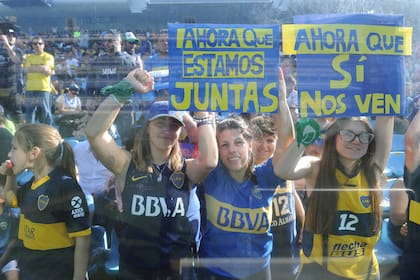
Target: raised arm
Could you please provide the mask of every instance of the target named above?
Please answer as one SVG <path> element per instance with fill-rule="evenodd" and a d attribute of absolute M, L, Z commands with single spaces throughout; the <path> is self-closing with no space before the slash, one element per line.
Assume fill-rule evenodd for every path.
<path fill-rule="evenodd" d="M 204 112 L 196 112 L 195 115 L 195 119 L 197 123 L 198 143 L 199 152 L 198 157 L 194 159 L 187 162 L 187 175 L 192 183 L 196 183 L 200 182 L 209 174 L 212 169 L 216 167 L 218 160 L 218 151 L 216 138 L 215 133 L 214 117 L 212 113 Z"/>
<path fill-rule="evenodd" d="M 397 179 L 392 186 L 390 190 L 390 219 L 393 225 L 401 225 L 407 222 L 407 209 L 409 201 L 408 195 L 406 190 L 402 179 Z"/>
<path fill-rule="evenodd" d="M 382 116 L 380 117 L 376 117 L 374 132 L 375 136 L 376 145 L 375 156 L 375 160 L 379 167 L 383 170 L 385 169 L 388 160 L 392 145 L 392 138 L 394 122 L 394 116 Z"/>
<path fill-rule="evenodd" d="M 295 137 L 294 133 L 294 129 L 292 117 L 287 103 L 286 96 L 286 86 L 283 73 L 280 67 L 279 72 L 279 87 L 278 106 L 279 112 L 274 116 L 276 127 L 277 134 L 278 138 L 275 151 L 272 158 L 274 171 L 276 175 L 280 177 L 284 174 L 283 169 L 288 168 L 286 160 L 288 159 L 283 155 L 289 145 L 292 143 Z"/>
<path fill-rule="evenodd" d="M 131 157 L 128 152 L 120 148 L 108 132 L 119 112 L 122 105 L 117 101 L 113 95 L 110 95 L 101 103 L 88 122 L 86 129 L 86 134 L 92 149 L 95 153 L 96 157 L 101 161 L 101 163 L 118 177 L 122 172 L 124 167 L 128 166 Z"/>
<path fill-rule="evenodd" d="M 139 84 L 139 80 L 148 83 L 146 84 L 141 84 L 142 92 L 148 92 L 153 89 L 154 81 L 147 72 L 140 69 L 136 69 L 132 71 L 124 78 L 125 82 L 120 82 L 114 85 L 106 87 L 108 89 L 104 92 L 109 95 L 100 105 L 89 121 L 86 128 L 86 134 L 92 148 L 101 163 L 117 176 L 119 180 L 123 179 L 121 176 L 127 167 L 131 157 L 130 153 L 120 148 L 108 132 L 124 103 L 130 99 L 133 93 L 133 88 Z"/>
<path fill-rule="evenodd" d="M 414 117 L 410 123 L 407 129 L 405 136 L 405 165 L 409 172 L 414 172 L 420 164 L 420 109 Z"/>

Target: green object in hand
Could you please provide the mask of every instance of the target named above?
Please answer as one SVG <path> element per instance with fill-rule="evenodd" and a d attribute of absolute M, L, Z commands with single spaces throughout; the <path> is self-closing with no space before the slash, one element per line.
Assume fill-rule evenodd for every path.
<path fill-rule="evenodd" d="M 106 95 L 108 95 L 107 96 L 112 94 L 121 104 L 124 104 L 130 101 L 131 98 L 134 93 L 134 90 L 130 83 L 124 79 L 119 82 L 113 85 L 107 86 L 101 89 L 101 94 Z"/>
<path fill-rule="evenodd" d="M 318 123 L 314 120 L 309 118 L 301 118 L 299 119 L 298 119 L 295 125 L 296 137 L 298 145 L 299 148 L 302 143 L 305 147 L 311 144 L 317 139 L 320 137 L 320 127 Z"/>

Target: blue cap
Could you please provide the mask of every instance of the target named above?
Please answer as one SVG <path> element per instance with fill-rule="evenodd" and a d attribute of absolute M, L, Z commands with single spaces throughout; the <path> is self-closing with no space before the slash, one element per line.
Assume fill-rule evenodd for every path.
<path fill-rule="evenodd" d="M 68 88 L 70 91 L 74 92 L 79 93 L 80 89 L 77 84 L 72 83 Z"/>
<path fill-rule="evenodd" d="M 161 117 L 170 117 L 176 120 L 183 126 L 185 126 L 183 120 L 182 116 L 182 112 L 174 111 L 169 111 L 169 106 L 168 101 L 157 101 L 151 104 L 149 111 L 150 110 L 148 117 L 148 121 L 151 121 Z"/>

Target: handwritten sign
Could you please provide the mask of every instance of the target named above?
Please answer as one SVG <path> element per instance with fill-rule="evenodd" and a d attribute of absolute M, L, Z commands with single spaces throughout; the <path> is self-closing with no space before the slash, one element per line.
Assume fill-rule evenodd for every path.
<path fill-rule="evenodd" d="M 297 65 L 300 112 L 302 117 L 331 117 L 389 115 L 400 115 L 403 111 L 405 97 L 404 74 L 404 56 L 411 55 L 412 37 L 412 28 L 406 27 L 401 27 L 403 19 L 401 16 L 373 15 L 339 15 L 313 16 L 298 16 L 294 20 L 296 24 L 283 25 L 282 29 L 284 54 L 297 54 Z"/>
<path fill-rule="evenodd" d="M 278 25 L 227 25 L 211 24 L 207 25 L 191 24 L 168 24 L 169 42 L 169 102 L 172 110 L 231 112 L 254 112 L 269 113 L 278 111 L 278 76 L 280 31 Z"/>

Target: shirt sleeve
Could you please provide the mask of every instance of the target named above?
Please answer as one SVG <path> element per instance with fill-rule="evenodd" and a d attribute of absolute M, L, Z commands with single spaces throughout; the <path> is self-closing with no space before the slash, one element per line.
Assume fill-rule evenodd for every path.
<path fill-rule="evenodd" d="M 54 56 L 50 55 L 49 54 L 49 59 L 48 61 L 52 71 L 53 70 L 55 69 L 55 63 Z"/>
<path fill-rule="evenodd" d="M 268 189 L 272 190 L 273 195 L 275 190 L 278 185 L 283 185 L 285 184 L 285 180 L 275 175 L 272 162 L 272 158 L 271 158 L 266 161 L 260 165 L 256 166 L 255 169 L 254 173 L 256 177 L 258 184 L 261 188 Z"/>
<path fill-rule="evenodd" d="M 66 222 L 67 230 L 70 236 L 81 236 L 90 229 L 89 212 L 85 196 L 81 188 L 76 181 L 69 177 L 63 180 L 63 209 L 66 216 L 65 218 Z"/>

